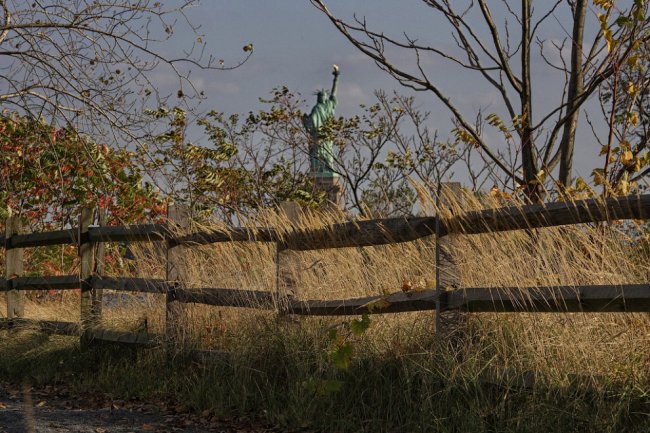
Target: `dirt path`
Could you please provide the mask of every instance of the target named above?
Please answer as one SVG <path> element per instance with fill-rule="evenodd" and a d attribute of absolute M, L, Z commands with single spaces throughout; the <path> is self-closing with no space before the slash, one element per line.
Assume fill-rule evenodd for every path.
<path fill-rule="evenodd" d="M 47 387 L 35 389 L 27 385 L 19 386 L 0 384 L 0 433 L 117 433 L 140 432 L 163 432 L 198 433 L 202 432 L 237 433 L 262 432 L 273 433 L 285 430 L 253 423 L 245 419 L 219 420 L 208 411 L 198 414 L 190 414 L 183 405 L 160 402 L 155 404 L 133 401 L 113 400 L 107 396 L 92 394 L 82 395 L 74 394 L 64 387 Z"/>

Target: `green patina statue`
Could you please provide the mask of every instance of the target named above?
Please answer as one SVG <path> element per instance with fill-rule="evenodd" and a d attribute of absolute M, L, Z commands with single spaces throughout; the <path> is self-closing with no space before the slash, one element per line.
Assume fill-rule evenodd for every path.
<path fill-rule="evenodd" d="M 329 93 L 324 90 L 319 91 L 317 95 L 318 101 L 309 114 L 303 115 L 303 125 L 311 137 L 311 141 L 309 149 L 310 155 L 310 166 L 312 174 L 317 177 L 335 177 L 338 175 L 332 170 L 333 162 L 333 142 L 322 137 L 321 129 L 326 122 L 334 116 L 334 111 L 337 104 L 336 94 L 338 79 L 340 73 L 337 65 L 333 65 L 333 73 L 334 77 L 331 91 Z"/>

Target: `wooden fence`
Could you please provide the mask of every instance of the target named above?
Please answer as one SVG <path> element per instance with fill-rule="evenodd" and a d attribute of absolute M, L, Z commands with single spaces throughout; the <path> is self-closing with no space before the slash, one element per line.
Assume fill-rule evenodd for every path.
<path fill-rule="evenodd" d="M 5 236 L 0 238 L 0 245 L 4 243 L 6 258 L 6 278 L 0 279 L 0 290 L 7 293 L 7 318 L 0 321 L 0 328 L 36 326 L 48 332 L 81 336 L 82 341 L 105 340 L 147 344 L 163 340 L 174 341 L 182 319 L 181 303 L 196 303 L 217 306 L 276 310 L 280 314 L 311 315 L 350 315 L 366 313 L 395 313 L 409 311 L 434 310 L 439 314 L 451 310 L 475 312 L 650 312 L 650 284 L 596 285 L 517 288 L 492 287 L 451 290 L 441 284 L 422 291 L 340 300 L 303 300 L 281 295 L 278 290 L 261 291 L 219 288 L 186 289 L 183 284 L 182 272 L 177 261 L 178 248 L 222 242 L 240 242 L 251 241 L 276 243 L 278 251 L 289 250 L 299 251 L 336 248 L 373 246 L 412 241 L 426 236 L 436 236 L 436 242 L 451 233 L 473 234 L 629 219 L 650 219 L 650 195 L 636 195 L 619 198 L 596 199 L 517 207 L 507 207 L 469 212 L 447 218 L 425 217 L 395 218 L 339 223 L 320 229 L 279 234 L 270 228 L 199 232 L 178 236 L 176 228 L 184 225 L 185 219 L 180 212 L 170 210 L 167 224 L 155 224 L 112 227 L 92 226 L 93 210 L 83 210 L 77 228 L 41 233 L 22 234 L 17 218 L 9 218 Z M 166 295 L 166 336 L 158 336 L 105 330 L 98 326 L 101 315 L 101 293 L 103 289 L 130 292 L 160 293 Z M 103 275 L 103 242 L 167 241 L 167 279 L 153 279 L 109 277 Z M 81 322 L 31 321 L 24 317 L 24 290 L 81 289 Z M 78 246 L 80 261 L 80 275 L 28 277 L 22 275 L 22 253 L 24 248 L 56 245 L 73 244 Z M 443 270 L 439 258 L 436 264 L 437 282 Z"/>

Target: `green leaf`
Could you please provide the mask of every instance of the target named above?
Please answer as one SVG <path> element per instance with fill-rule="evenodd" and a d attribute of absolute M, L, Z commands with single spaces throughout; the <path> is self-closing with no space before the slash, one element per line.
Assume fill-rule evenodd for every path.
<path fill-rule="evenodd" d="M 308 390 L 313 393 L 318 395 L 325 396 L 338 392 L 342 389 L 343 383 L 342 381 L 333 379 L 321 379 L 309 378 L 307 381 L 303 382 L 303 386 Z"/>
<path fill-rule="evenodd" d="M 343 370 L 348 370 L 354 350 L 353 346 L 349 343 L 346 343 L 334 349 L 330 354 L 330 358 L 334 367 Z"/>
<path fill-rule="evenodd" d="M 333 379 L 328 379 L 324 380 L 321 380 L 321 388 L 323 393 L 328 394 L 338 392 L 342 389 L 343 383 L 342 381 Z"/>
<path fill-rule="evenodd" d="M 361 319 L 355 319 L 351 321 L 350 326 L 351 331 L 355 335 L 361 335 L 369 328 L 371 321 L 369 315 L 366 313 L 364 313 Z"/>
<path fill-rule="evenodd" d="M 623 27 L 624 26 L 629 25 L 633 22 L 632 21 L 629 17 L 625 16 L 619 16 L 615 22 L 619 27 Z"/>
<path fill-rule="evenodd" d="M 384 298 L 380 298 L 380 299 L 371 302 L 365 305 L 369 312 L 372 312 L 378 310 L 382 310 L 388 308 L 391 304 L 389 301 Z"/>

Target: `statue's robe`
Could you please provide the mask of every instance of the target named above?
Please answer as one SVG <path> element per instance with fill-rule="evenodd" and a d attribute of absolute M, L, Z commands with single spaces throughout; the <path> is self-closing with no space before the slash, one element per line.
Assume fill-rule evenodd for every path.
<path fill-rule="evenodd" d="M 319 101 L 312 109 L 309 115 L 303 115 L 303 123 L 307 131 L 311 134 L 312 142 L 310 149 L 310 163 L 312 173 L 323 176 L 324 175 L 333 176 L 332 166 L 333 164 L 333 141 L 321 138 L 321 129 L 326 123 L 330 119 L 334 116 L 334 111 L 337 104 L 336 95 L 323 98 L 319 97 Z"/>

